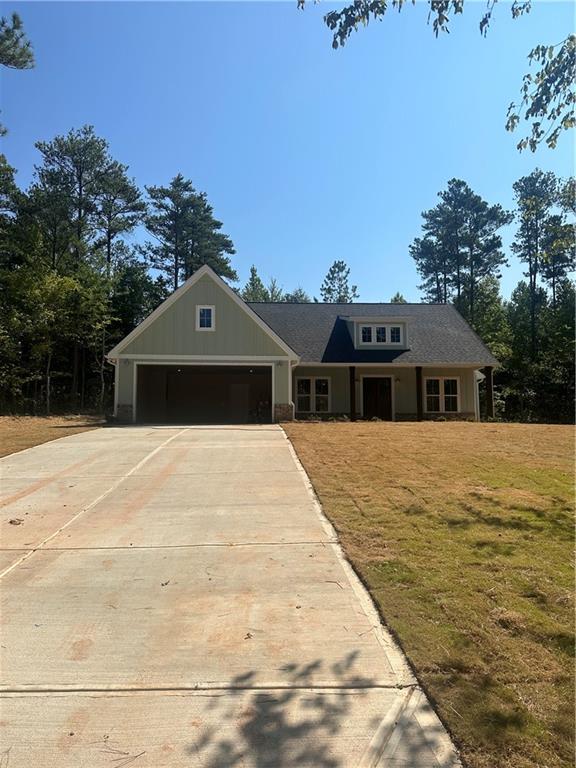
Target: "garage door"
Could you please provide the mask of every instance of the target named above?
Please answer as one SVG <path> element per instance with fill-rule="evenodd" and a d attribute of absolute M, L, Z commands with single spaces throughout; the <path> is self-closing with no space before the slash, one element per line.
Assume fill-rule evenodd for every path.
<path fill-rule="evenodd" d="M 272 415 L 272 375 L 270 366 L 185 366 L 137 365 L 137 418 L 138 422 L 155 423 L 223 424 L 236 423 L 270 423 Z"/>

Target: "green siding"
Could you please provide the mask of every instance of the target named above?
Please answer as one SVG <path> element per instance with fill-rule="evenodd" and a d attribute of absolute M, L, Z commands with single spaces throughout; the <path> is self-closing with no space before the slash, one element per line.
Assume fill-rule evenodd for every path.
<path fill-rule="evenodd" d="M 276 356 L 287 357 L 286 353 L 241 307 L 237 305 L 211 277 L 205 275 L 138 336 L 121 351 L 119 355 L 145 355 L 160 354 L 164 355 L 249 356 Z M 215 306 L 215 331 L 196 331 L 196 308 L 198 304 Z"/>
<path fill-rule="evenodd" d="M 396 417 L 413 416 L 417 413 L 416 392 L 416 377 L 415 368 L 367 367 L 356 366 L 356 402 L 358 414 L 361 408 L 361 377 L 372 375 L 392 376 L 394 383 L 394 404 Z M 350 413 L 349 387 L 349 367 L 341 367 L 319 366 L 315 367 L 299 366 L 294 371 L 294 399 L 296 403 L 296 378 L 310 376 L 325 376 L 331 379 L 331 413 Z M 431 368 L 423 367 L 423 379 L 430 376 L 449 377 L 458 377 L 460 381 L 460 413 L 475 414 L 475 391 L 474 370 L 467 368 Z"/>

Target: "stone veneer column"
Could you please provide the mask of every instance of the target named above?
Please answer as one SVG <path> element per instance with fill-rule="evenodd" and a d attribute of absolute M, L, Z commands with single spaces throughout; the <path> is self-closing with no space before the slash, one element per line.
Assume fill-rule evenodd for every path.
<path fill-rule="evenodd" d="M 275 404 L 274 409 L 274 422 L 286 421 L 290 421 L 294 420 L 294 407 L 293 403 L 289 403 L 285 404 Z"/>

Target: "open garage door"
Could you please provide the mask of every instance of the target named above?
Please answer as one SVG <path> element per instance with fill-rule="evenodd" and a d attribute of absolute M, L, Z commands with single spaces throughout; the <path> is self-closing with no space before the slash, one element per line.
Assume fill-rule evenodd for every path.
<path fill-rule="evenodd" d="M 270 366 L 207 366 L 143 365 L 137 366 L 137 421 L 144 423 L 223 424 L 240 423 L 270 423 L 272 419 L 272 371 Z"/>

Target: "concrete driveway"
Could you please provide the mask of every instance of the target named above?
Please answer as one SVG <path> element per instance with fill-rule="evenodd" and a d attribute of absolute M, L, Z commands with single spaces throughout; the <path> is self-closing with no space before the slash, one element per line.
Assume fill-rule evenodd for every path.
<path fill-rule="evenodd" d="M 1 637 L 0 767 L 5 768 L 61 768 L 290 767 L 453 766 L 458 764 L 450 740 L 418 687 L 399 649 L 379 622 L 368 597 L 342 556 L 333 531 L 322 515 L 307 478 L 282 430 L 276 426 L 205 428 L 110 428 L 87 432 L 33 448 L 0 461 L 0 559 Z"/>

